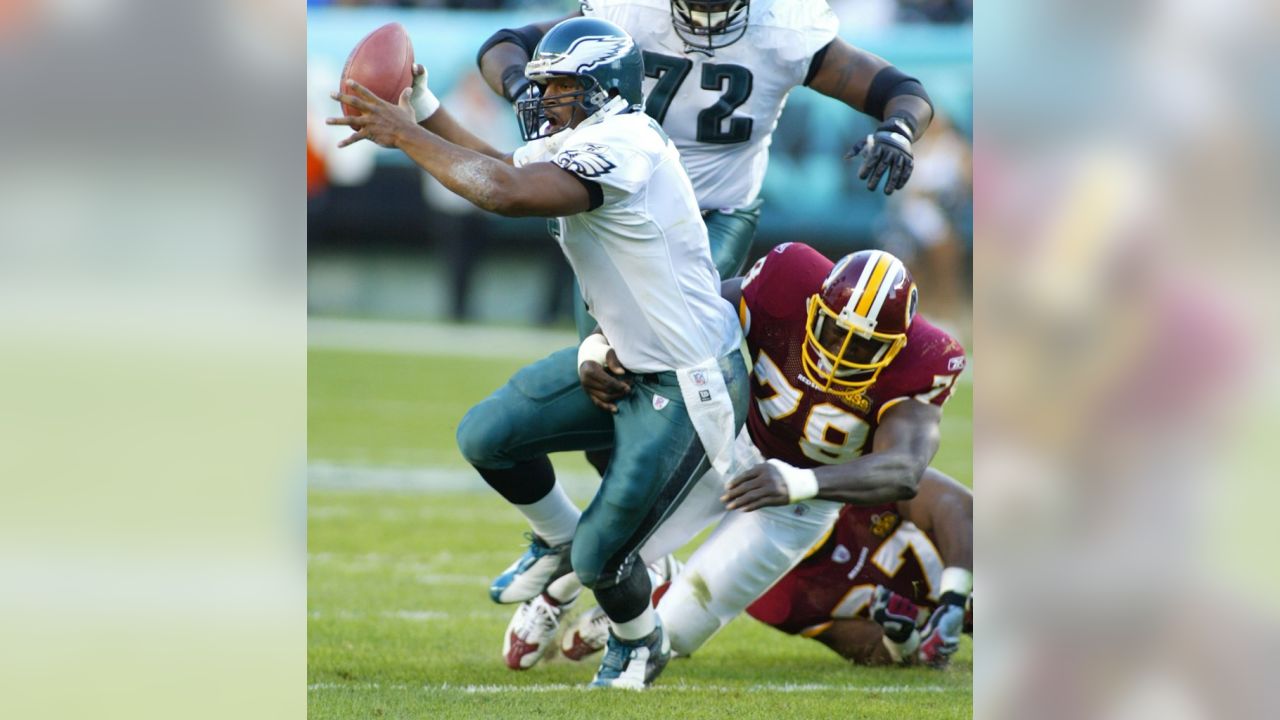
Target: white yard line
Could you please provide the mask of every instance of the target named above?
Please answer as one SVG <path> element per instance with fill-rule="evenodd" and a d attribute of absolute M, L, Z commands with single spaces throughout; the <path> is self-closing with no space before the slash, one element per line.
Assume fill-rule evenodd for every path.
<path fill-rule="evenodd" d="M 707 692 L 736 693 L 740 692 L 761 693 L 851 692 L 873 694 L 942 693 L 964 689 L 932 685 L 889 685 L 867 686 L 846 684 L 798 683 L 761 683 L 740 686 L 688 683 L 656 684 L 645 692 Z M 446 683 L 437 685 L 382 684 L 377 683 L 315 683 L 308 685 L 308 692 L 336 690 L 374 690 L 419 691 L 431 693 L 495 694 L 512 693 L 539 693 L 588 690 L 587 685 L 556 683 L 520 685 L 453 685 Z"/>

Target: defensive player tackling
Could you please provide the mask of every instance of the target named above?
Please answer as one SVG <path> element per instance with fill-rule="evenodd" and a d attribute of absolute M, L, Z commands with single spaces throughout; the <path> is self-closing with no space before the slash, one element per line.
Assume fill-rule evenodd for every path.
<path fill-rule="evenodd" d="M 689 655 L 799 562 L 828 533 L 843 503 L 882 504 L 911 499 L 920 489 L 921 478 L 939 446 L 941 409 L 966 361 L 957 341 L 916 315 L 917 290 L 909 272 L 898 259 L 882 251 L 855 252 L 834 264 L 805 244 L 780 245 L 760 260 L 746 277 L 727 280 L 721 291 L 736 302 L 755 367 L 747 429 L 735 442 L 735 466 L 750 468 L 729 480 L 709 474 L 641 553 L 650 561 L 673 549 L 666 537 L 667 527 L 679 527 L 678 538 L 720 516 L 726 505 L 731 509 L 662 598 L 658 609 L 676 651 Z M 598 403 L 613 402 L 628 395 L 628 385 L 595 363 L 582 364 L 583 382 Z M 581 656 L 599 642 L 571 631 L 565 637 L 566 656 Z M 560 587 L 553 586 L 537 603 L 553 603 Z M 968 560 L 956 552 L 955 566 L 966 570 Z M 538 632 L 537 627 L 514 627 L 513 632 Z"/>

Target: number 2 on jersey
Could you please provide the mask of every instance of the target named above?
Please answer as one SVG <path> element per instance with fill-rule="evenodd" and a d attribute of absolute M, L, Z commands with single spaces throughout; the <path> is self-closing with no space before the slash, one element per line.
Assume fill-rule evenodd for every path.
<path fill-rule="evenodd" d="M 699 142 L 726 144 L 746 142 L 750 137 L 754 120 L 744 117 L 732 117 L 733 111 L 747 101 L 751 94 L 753 77 L 749 69 L 735 64 L 704 63 L 702 67 L 701 88 L 708 90 L 718 90 L 728 84 L 719 101 L 698 113 L 696 138 Z M 645 74 L 658 80 L 646 100 L 646 112 L 659 123 L 663 123 L 670 104 L 693 65 L 692 60 L 646 51 L 642 54 Z M 725 118 L 729 119 L 728 129 L 722 131 L 721 127 Z"/>

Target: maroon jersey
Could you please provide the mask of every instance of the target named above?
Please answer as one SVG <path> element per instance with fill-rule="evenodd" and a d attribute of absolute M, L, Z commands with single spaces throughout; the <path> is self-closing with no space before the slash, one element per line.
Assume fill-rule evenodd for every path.
<path fill-rule="evenodd" d="M 834 264 L 811 247 L 797 242 L 778 246 L 761 258 L 744 278 L 739 313 L 754 364 L 752 389 L 754 401 L 749 408 L 748 426 L 751 439 L 767 458 L 778 458 L 794 466 L 805 468 L 846 462 L 869 451 L 880 416 L 892 405 L 911 398 L 941 406 L 950 397 L 952 386 L 966 363 L 963 348 L 949 335 L 917 316 L 907 332 L 907 344 L 867 391 L 851 398 L 824 392 L 814 386 L 802 369 L 802 355 L 806 337 L 807 301 L 818 291 Z"/>
<path fill-rule="evenodd" d="M 821 545 L 748 608 L 750 616 L 788 633 L 812 636 L 821 632 L 835 619 L 866 618 L 875 587 L 881 585 L 925 608 L 936 607 L 943 562 L 931 538 L 911 523 L 901 521 L 894 503 L 875 506 L 845 506 L 831 533 Z"/>

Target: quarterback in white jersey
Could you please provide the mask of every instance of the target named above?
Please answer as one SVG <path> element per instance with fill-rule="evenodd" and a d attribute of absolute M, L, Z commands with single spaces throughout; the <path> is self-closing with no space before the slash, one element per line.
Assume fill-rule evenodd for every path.
<path fill-rule="evenodd" d="M 745 422 L 749 391 L 736 312 L 722 297 L 693 190 L 673 144 L 654 121 L 639 111 L 643 68 L 639 50 L 623 29 L 598 18 L 571 18 L 549 29 L 524 71 L 544 92 L 519 106 L 528 145 L 506 156 L 460 127 L 431 95 L 421 70 L 396 106 L 381 100 L 355 82 L 333 97 L 363 114 L 328 120 L 357 130 L 343 145 L 367 138 L 402 151 L 451 190 L 485 209 L 503 214 L 559 217 L 559 240 L 605 333 L 527 366 L 463 417 L 456 430 L 459 449 L 485 481 L 526 516 L 533 531 L 528 551 L 495 580 L 489 592 L 495 602 L 522 602 L 537 596 L 551 581 L 572 571 L 611 619 L 608 651 L 591 685 L 640 689 L 651 683 L 666 665 L 671 646 L 650 603 L 651 585 L 638 550 L 709 467 L 727 468 L 735 435 Z M 614 456 L 593 503 L 580 512 L 557 483 L 549 452 L 611 448 Z M 578 372 L 585 359 L 626 358 L 630 395 L 607 410 L 594 404 L 580 385 Z"/>

